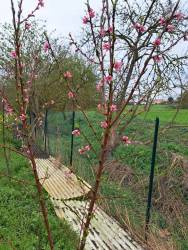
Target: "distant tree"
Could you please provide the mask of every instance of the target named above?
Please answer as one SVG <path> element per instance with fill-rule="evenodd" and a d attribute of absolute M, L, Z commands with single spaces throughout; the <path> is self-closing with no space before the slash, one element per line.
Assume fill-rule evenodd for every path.
<path fill-rule="evenodd" d="M 89 66 L 81 59 L 70 52 L 69 48 L 65 47 L 59 37 L 54 38 L 54 36 L 50 34 L 49 36 L 51 49 L 56 56 L 58 63 L 50 58 L 50 53 L 45 53 L 44 45 L 46 41 L 46 27 L 44 23 L 32 19 L 27 30 L 23 25 L 20 31 L 20 37 L 24 36 L 24 40 L 22 44 L 22 54 L 23 76 L 26 83 L 27 81 L 27 76 L 29 72 L 35 71 L 37 75 L 36 79 L 33 79 L 33 83 L 30 98 L 30 108 L 34 113 L 39 114 L 42 108 L 53 108 L 57 110 L 72 109 L 72 101 L 67 101 L 68 88 L 63 75 L 65 71 L 70 70 L 74 76 L 72 80 L 72 87 L 77 88 L 79 104 L 85 109 L 91 108 L 95 105 L 96 107 L 96 93 L 95 85 L 96 79 L 93 66 Z M 14 47 L 13 41 L 14 31 L 13 27 L 7 23 L 1 26 L 0 39 L 0 79 L 5 83 L 6 89 L 6 93 L 10 100 L 16 105 L 16 95 L 13 72 L 14 64 L 10 58 L 10 54 Z M 33 61 L 37 61 L 36 65 Z M 35 64 L 35 69 L 32 68 Z"/>
<path fill-rule="evenodd" d="M 183 94 L 177 98 L 177 102 L 178 102 L 181 108 L 188 108 L 188 90 L 185 90 Z"/>
<path fill-rule="evenodd" d="M 63 49 L 61 53 L 57 54 L 56 52 L 56 60 L 59 62 L 54 61 L 51 65 L 50 73 L 49 71 L 48 73 L 44 67 L 44 72 L 41 73 L 35 84 L 36 88 L 35 92 L 38 97 L 40 107 L 50 100 L 55 101 L 53 107 L 55 109 L 60 111 L 64 110 L 68 110 L 72 109 L 72 100 L 67 100 L 67 95 L 69 91 L 69 87 L 64 76 L 64 72 L 70 71 L 73 76 L 72 78 L 71 87 L 73 89 L 77 92 L 77 100 L 80 106 L 84 109 L 92 108 L 96 106 L 97 94 L 95 86 L 96 80 L 96 76 L 95 76 L 93 67 L 86 65 L 83 60 L 75 56 L 70 54 L 67 50 Z"/>
<path fill-rule="evenodd" d="M 174 98 L 171 96 L 169 97 L 168 98 L 168 103 L 172 104 L 174 102 Z"/>

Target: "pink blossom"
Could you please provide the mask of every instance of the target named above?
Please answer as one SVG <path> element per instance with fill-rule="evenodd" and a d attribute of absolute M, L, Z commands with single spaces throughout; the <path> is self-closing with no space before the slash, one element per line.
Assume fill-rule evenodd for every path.
<path fill-rule="evenodd" d="M 179 21 L 183 20 L 185 16 L 184 15 L 183 13 L 179 12 L 175 14 L 174 17 L 176 19 Z"/>
<path fill-rule="evenodd" d="M 111 82 L 113 79 L 114 78 L 110 75 L 109 75 L 105 77 L 104 76 L 104 81 L 107 82 Z"/>
<path fill-rule="evenodd" d="M 122 62 L 115 62 L 114 65 L 114 67 L 116 71 L 120 71 L 122 66 Z"/>
<path fill-rule="evenodd" d="M 111 35 L 113 32 L 113 27 L 110 27 L 108 30 L 108 31 Z"/>
<path fill-rule="evenodd" d="M 153 41 L 154 46 L 159 46 L 161 43 L 161 39 L 160 38 L 156 38 L 154 42 Z"/>
<path fill-rule="evenodd" d="M 19 116 L 21 121 L 25 121 L 26 119 L 26 115 L 23 113 Z"/>
<path fill-rule="evenodd" d="M 84 154 L 86 151 L 90 151 L 91 150 L 91 146 L 90 145 L 86 145 L 86 146 L 81 148 L 81 149 L 78 150 L 80 154 Z"/>
<path fill-rule="evenodd" d="M 44 0 L 38 0 L 38 6 L 40 7 L 44 7 Z"/>
<path fill-rule="evenodd" d="M 105 129 L 109 126 L 108 125 L 107 121 L 102 121 L 101 124 L 101 128 L 103 128 Z"/>
<path fill-rule="evenodd" d="M 94 18 L 95 17 L 95 13 L 93 9 L 90 8 L 89 12 L 88 13 L 90 18 Z"/>
<path fill-rule="evenodd" d="M 110 43 L 104 43 L 103 45 L 103 49 L 107 51 L 109 51 L 111 47 Z"/>
<path fill-rule="evenodd" d="M 75 97 L 75 94 L 71 91 L 69 91 L 68 94 L 68 98 L 71 99 Z"/>
<path fill-rule="evenodd" d="M 55 103 L 54 99 L 53 101 L 52 99 L 50 103 L 52 104 L 50 105 L 52 105 L 56 104 Z"/>
<path fill-rule="evenodd" d="M 139 30 L 140 26 L 140 24 L 138 23 L 136 23 L 132 26 L 136 29 Z"/>
<path fill-rule="evenodd" d="M 131 141 L 130 141 L 128 136 L 123 136 L 122 139 L 123 142 L 128 145 L 129 144 L 131 144 Z"/>
<path fill-rule="evenodd" d="M 159 24 L 162 26 L 166 25 L 166 21 L 164 17 L 160 17 Z"/>
<path fill-rule="evenodd" d="M 83 24 L 87 24 L 89 21 L 88 17 L 86 16 L 84 16 L 82 20 L 83 22 Z"/>
<path fill-rule="evenodd" d="M 76 129 L 72 131 L 72 135 L 79 136 L 80 136 L 80 130 L 78 129 Z"/>
<path fill-rule="evenodd" d="M 101 37 L 104 37 L 106 34 L 106 32 L 104 28 L 101 28 L 100 32 L 99 33 Z"/>
<path fill-rule="evenodd" d="M 138 23 L 135 23 L 133 27 L 137 30 L 137 31 L 142 33 L 146 30 L 144 26 Z"/>
<path fill-rule="evenodd" d="M 140 31 L 141 33 L 145 32 L 146 28 L 142 25 L 140 27 Z"/>
<path fill-rule="evenodd" d="M 77 151 L 81 154 L 84 154 L 85 153 L 85 149 L 83 148 L 82 148 Z"/>
<path fill-rule="evenodd" d="M 167 25 L 167 31 L 169 32 L 173 32 L 175 30 L 175 26 L 173 25 L 169 25 L 171 24 Z"/>
<path fill-rule="evenodd" d="M 27 22 L 25 24 L 25 29 L 29 30 L 31 28 L 31 24 Z"/>
<path fill-rule="evenodd" d="M 158 55 L 154 55 L 156 56 L 153 56 L 153 60 L 156 62 L 161 62 L 162 58 L 162 57 Z"/>
<path fill-rule="evenodd" d="M 117 106 L 114 104 L 113 103 L 110 107 L 110 111 L 112 112 L 116 112 L 117 110 Z"/>
<path fill-rule="evenodd" d="M 47 53 L 50 48 L 50 43 L 49 45 L 48 41 L 46 41 L 43 46 L 45 53 Z"/>
<path fill-rule="evenodd" d="M 64 74 L 64 77 L 67 79 L 69 79 L 73 77 L 71 72 L 70 71 L 66 71 Z"/>
<path fill-rule="evenodd" d="M 89 145 L 87 145 L 84 147 L 85 151 L 90 151 L 91 150 L 91 146 Z"/>
<path fill-rule="evenodd" d="M 17 58 L 17 54 L 16 51 L 11 51 L 10 54 L 11 57 L 15 59 Z"/>

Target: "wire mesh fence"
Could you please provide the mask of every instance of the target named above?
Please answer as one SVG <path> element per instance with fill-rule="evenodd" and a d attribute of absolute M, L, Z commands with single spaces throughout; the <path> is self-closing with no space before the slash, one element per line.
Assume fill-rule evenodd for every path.
<path fill-rule="evenodd" d="M 45 118 L 42 126 L 38 128 L 37 127 L 36 143 L 41 149 L 47 152 L 47 153 L 56 157 L 61 157 L 61 159 L 65 165 L 69 165 L 70 157 L 71 142 L 72 120 L 72 112 L 58 112 L 48 111 L 45 116 Z"/>

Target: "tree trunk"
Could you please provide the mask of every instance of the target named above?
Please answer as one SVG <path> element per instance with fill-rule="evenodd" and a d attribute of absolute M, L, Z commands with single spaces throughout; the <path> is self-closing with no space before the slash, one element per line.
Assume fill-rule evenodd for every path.
<path fill-rule="evenodd" d="M 112 129 L 111 132 L 111 134 L 110 134 L 107 146 L 105 156 L 105 162 L 112 159 L 113 155 L 113 151 L 119 146 L 120 142 L 120 135 L 114 130 L 116 129 Z"/>

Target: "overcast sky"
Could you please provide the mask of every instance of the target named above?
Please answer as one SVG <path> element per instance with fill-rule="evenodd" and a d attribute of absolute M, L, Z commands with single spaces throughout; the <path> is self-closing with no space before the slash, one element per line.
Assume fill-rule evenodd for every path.
<path fill-rule="evenodd" d="M 83 14 L 84 16 L 84 6 L 85 0 L 44 0 L 45 4 L 45 7 L 40 9 L 37 13 L 36 18 L 47 20 L 47 26 L 49 31 L 56 29 L 58 34 L 65 36 L 70 32 L 76 35 L 81 31 L 82 19 Z M 0 23 L 4 23 L 6 21 L 11 22 L 10 0 L 0 0 Z M 24 10 L 28 10 L 26 12 L 33 9 L 34 6 L 36 6 L 37 0 L 24 0 Z M 100 4 L 101 0 L 91 0 L 91 6 L 96 10 L 100 8 Z"/>
<path fill-rule="evenodd" d="M 56 30 L 57 35 L 64 36 L 68 36 L 69 32 L 70 32 L 75 36 L 80 34 L 82 25 L 82 18 L 85 14 L 84 10 L 85 8 L 85 4 L 86 0 L 44 0 L 45 4 L 45 7 L 39 10 L 36 15 L 37 19 L 42 19 L 47 21 L 47 27 L 49 32 L 55 30 Z M 10 0 L 0 0 L 0 23 L 11 22 L 11 17 Z M 24 0 L 24 6 L 25 14 L 30 12 L 37 4 L 38 0 Z M 101 7 L 101 0 L 90 0 L 91 5 L 95 11 L 99 10 Z M 187 44 L 183 43 L 178 46 L 176 50 L 178 52 L 183 52 L 187 51 Z M 182 0 L 183 6 L 184 4 L 184 9 L 188 9 L 188 0 Z M 18 0 L 14 0 L 15 4 Z M 141 1 L 143 0 L 136 0 Z"/>
<path fill-rule="evenodd" d="M 45 7 L 40 9 L 37 13 L 36 17 L 47 21 L 47 25 L 48 31 L 57 30 L 57 34 L 67 36 L 69 32 L 75 35 L 79 34 L 81 32 L 82 18 L 84 15 L 85 4 L 86 0 L 44 0 L 45 4 Z M 0 0 L 0 23 L 11 22 L 10 0 Z M 24 6 L 25 14 L 30 12 L 37 4 L 38 0 L 24 0 Z M 90 0 L 91 5 L 97 12 L 101 7 L 101 0 Z M 188 5 L 187 0 L 180 0 L 187 8 L 188 10 Z M 15 4 L 18 0 L 14 0 Z M 137 0 L 138 2 L 143 1 L 141 0 Z"/>

